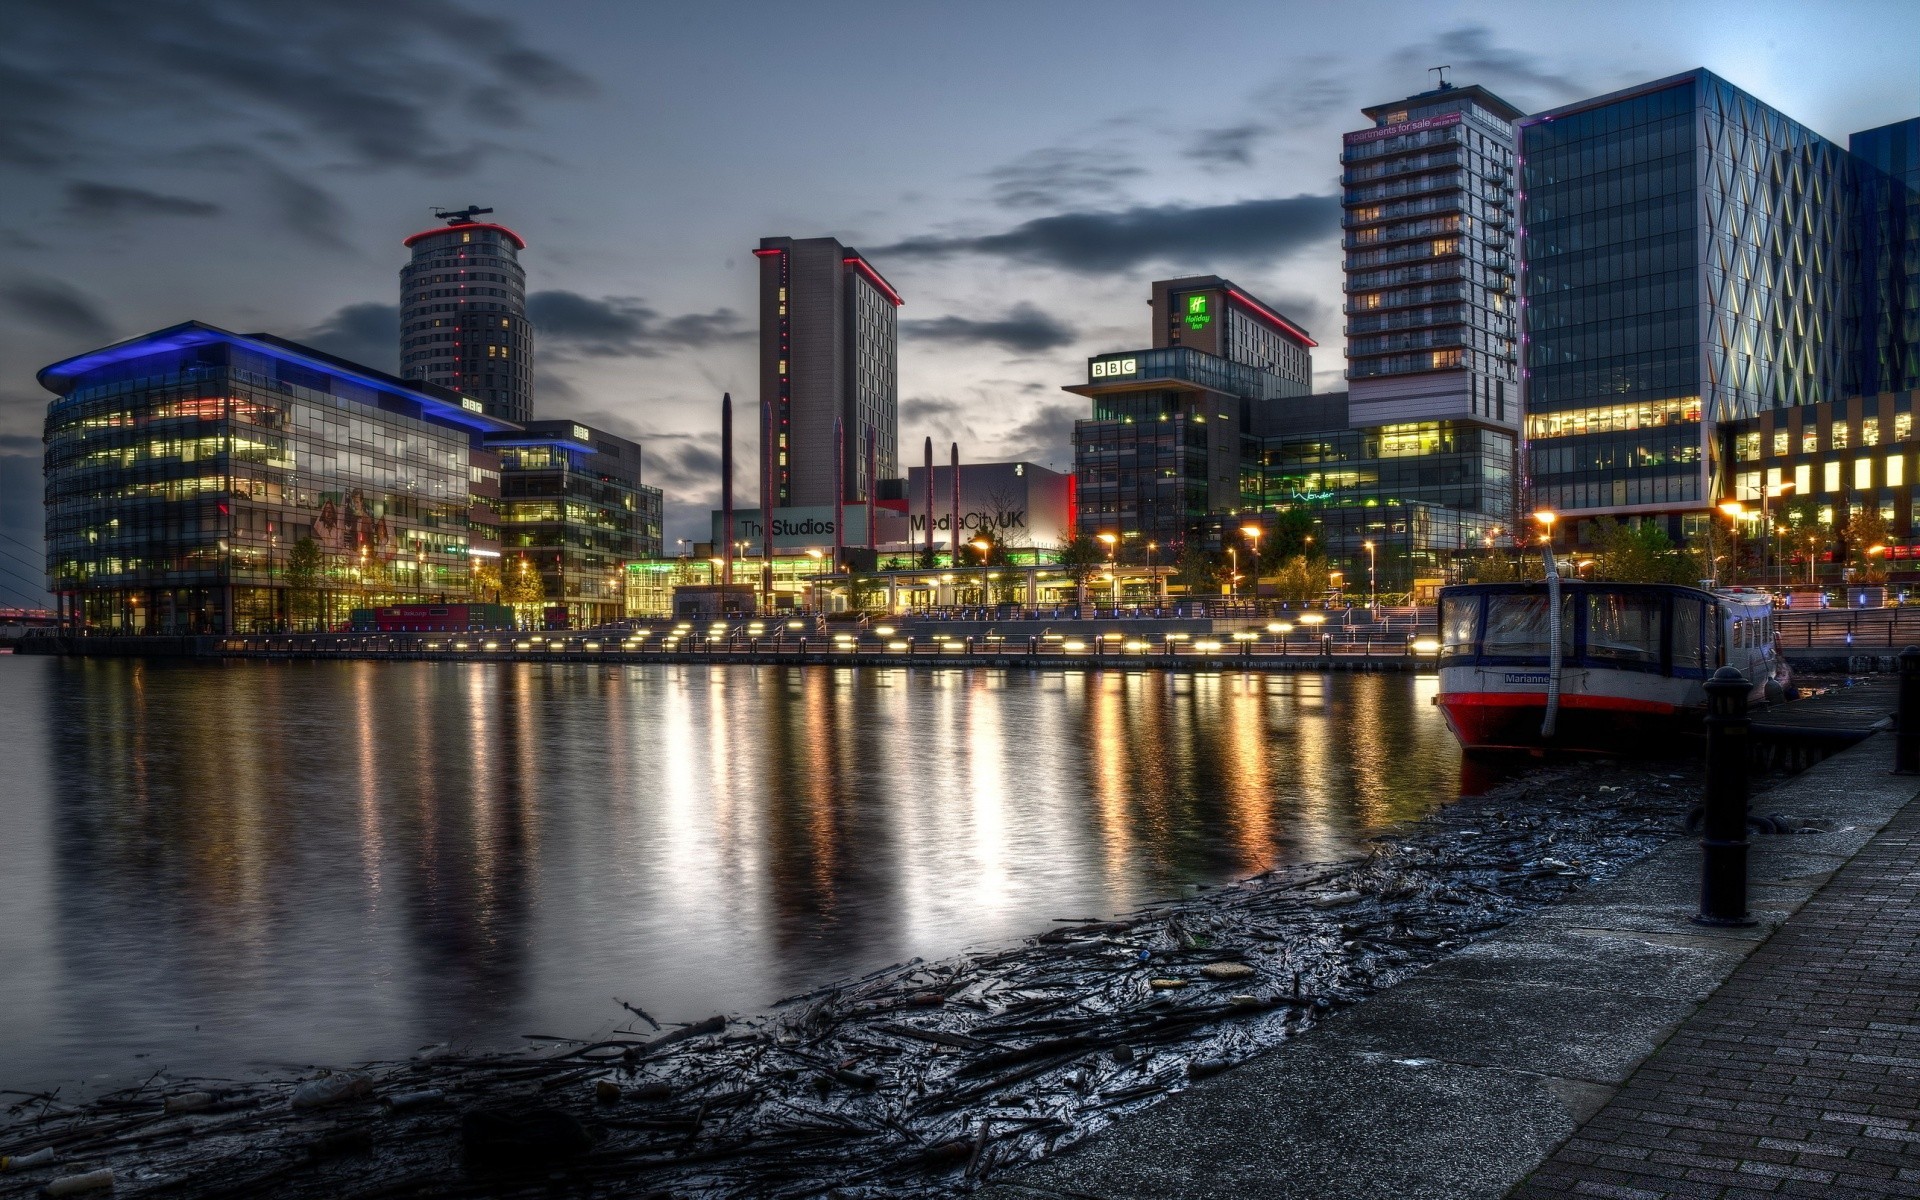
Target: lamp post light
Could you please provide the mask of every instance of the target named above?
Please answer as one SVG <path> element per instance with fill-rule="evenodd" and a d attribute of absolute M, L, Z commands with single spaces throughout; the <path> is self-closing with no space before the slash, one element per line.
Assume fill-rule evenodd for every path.
<path fill-rule="evenodd" d="M 1739 547 L 1739 521 L 1747 512 L 1739 501 L 1727 501 L 1718 506 L 1721 512 L 1725 513 L 1729 518 L 1731 538 L 1728 573 L 1730 577 L 1737 576 Z M 1737 578 L 1729 578 L 1728 583 L 1737 582 Z M 1715 584 L 1720 582 L 1716 574 Z"/>
<path fill-rule="evenodd" d="M 1149 570 L 1151 595 L 1156 611 L 1160 605 L 1160 591 L 1155 563 L 1155 554 L 1157 550 L 1157 541 L 1149 540 L 1146 545 L 1147 557 L 1147 563 Z"/>
<path fill-rule="evenodd" d="M 981 601 L 982 606 L 990 603 L 989 592 L 986 575 L 988 560 L 993 544 L 983 538 L 975 538 L 968 542 L 969 547 L 975 549 L 980 555 L 979 568 L 982 576 Z"/>
<path fill-rule="evenodd" d="M 1549 549 L 1553 549 L 1554 541 L 1554 527 L 1557 520 L 1557 514 L 1549 510 L 1540 510 L 1532 514 L 1534 520 L 1538 522 L 1544 529 L 1543 540 Z"/>
<path fill-rule="evenodd" d="M 1117 576 L 1117 547 L 1120 539 L 1116 533 L 1104 532 L 1096 535 L 1096 539 L 1105 545 L 1108 551 L 1109 571 Z M 1116 586 L 1116 610 L 1117 608 L 1117 584 Z"/>
<path fill-rule="evenodd" d="M 1265 530 L 1260 526 L 1255 524 L 1242 525 L 1240 532 L 1252 543 L 1250 574 L 1254 583 L 1253 594 L 1256 606 L 1259 598 L 1258 587 L 1260 564 L 1259 541 Z"/>
<path fill-rule="evenodd" d="M 1368 555 L 1369 563 L 1369 611 L 1371 615 L 1377 607 L 1376 549 L 1374 541 L 1368 540 L 1363 542 L 1363 546 Z"/>
<path fill-rule="evenodd" d="M 815 612 L 823 611 L 819 596 L 818 584 L 817 580 L 810 580 L 808 584 L 811 606 Z M 822 550 L 815 548 L 809 548 L 805 553 L 816 562 L 814 573 L 816 578 L 820 572 L 819 567 L 825 558 L 825 554 Z"/>
<path fill-rule="evenodd" d="M 1777 529 L 1772 524 L 1770 514 L 1770 500 L 1782 497 L 1785 493 L 1794 489 L 1795 484 L 1789 481 L 1783 482 L 1765 487 L 1762 492 L 1762 521 L 1765 528 L 1774 532 L 1770 549 L 1775 562 L 1774 579 L 1776 591 L 1780 586 L 1780 567 Z M 1763 560 L 1762 579 L 1766 576 L 1766 564 Z M 1767 552 L 1763 549 L 1763 557 Z"/>

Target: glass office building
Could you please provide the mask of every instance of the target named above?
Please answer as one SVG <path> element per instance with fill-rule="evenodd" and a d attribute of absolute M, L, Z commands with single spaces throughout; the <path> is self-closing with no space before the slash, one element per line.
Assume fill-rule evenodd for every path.
<path fill-rule="evenodd" d="M 539 575 L 544 605 L 566 608 L 570 626 L 587 627 L 618 619 L 626 612 L 627 563 L 660 557 L 662 549 L 663 494 L 642 481 L 642 448 L 636 443 L 582 423 L 562 420 L 530 422 L 522 429 L 488 436 L 486 444 L 500 459 L 500 521 L 503 585 L 510 596 L 523 595 L 513 585 L 524 572 Z"/>
<path fill-rule="evenodd" d="M 1834 401 L 1863 386 L 1859 331 L 1885 307 L 1859 284 L 1861 247 L 1872 200 L 1863 193 L 1864 161 L 1707 71 L 1697 70 L 1526 118 L 1520 122 L 1523 364 L 1531 503 L 1574 519 L 1602 514 L 1660 516 L 1674 535 L 1686 533 L 1728 483 L 1715 429 L 1766 411 Z M 1885 340 L 1910 346 L 1911 337 L 1888 324 Z"/>
<path fill-rule="evenodd" d="M 1480 553 L 1498 532 L 1512 527 L 1512 470 L 1515 440 L 1512 434 L 1471 421 L 1429 421 L 1395 425 L 1335 428 L 1262 437 L 1246 473 L 1245 511 L 1254 514 L 1304 509 L 1314 515 L 1318 545 L 1333 563 L 1351 572 L 1367 565 L 1366 542 L 1374 543 L 1379 583 L 1395 590 L 1405 589 L 1416 576 L 1440 576 L 1460 557 Z"/>
<path fill-rule="evenodd" d="M 1859 342 L 1849 392 L 1865 395 L 1920 388 L 1920 117 L 1851 135 L 1848 145 L 1859 170 L 1859 238 L 1854 258 L 1856 297 L 1855 325 Z"/>
<path fill-rule="evenodd" d="M 123 632 L 216 633 L 338 626 L 351 608 L 374 604 L 468 599 L 471 570 L 472 449 L 483 434 L 512 427 L 481 412 L 480 401 L 431 384 L 408 382 L 270 335 L 238 334 L 193 321 L 52 364 L 37 377 L 54 394 L 44 426 L 48 585 L 72 626 Z"/>

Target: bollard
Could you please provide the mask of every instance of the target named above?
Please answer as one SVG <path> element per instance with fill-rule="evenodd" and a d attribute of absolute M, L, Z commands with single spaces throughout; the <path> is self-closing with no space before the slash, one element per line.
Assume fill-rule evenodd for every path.
<path fill-rule="evenodd" d="M 1896 722 L 1894 775 L 1920 775 L 1920 646 L 1909 645 L 1899 654 L 1898 704 Z"/>
<path fill-rule="evenodd" d="M 1700 912 L 1693 919 L 1695 923 L 1720 926 L 1746 926 L 1756 923 L 1747 914 L 1747 861 L 1749 844 L 1746 835 L 1749 754 L 1747 705 L 1750 684 L 1734 667 L 1722 667 L 1703 685 L 1707 694 L 1706 739 L 1706 775 L 1701 844 L 1702 852 Z"/>

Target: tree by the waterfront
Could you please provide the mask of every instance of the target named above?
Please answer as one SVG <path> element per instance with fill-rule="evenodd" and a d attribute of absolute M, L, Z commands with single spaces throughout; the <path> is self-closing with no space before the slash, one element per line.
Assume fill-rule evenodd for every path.
<path fill-rule="evenodd" d="M 1693 557 L 1679 550 L 1656 520 L 1625 523 L 1602 517 L 1594 524 L 1593 539 L 1598 547 L 1593 575 L 1598 579 L 1620 582 L 1691 584 L 1701 578 L 1700 569 Z"/>
<path fill-rule="evenodd" d="M 1292 602 L 1315 600 L 1323 595 L 1329 587 L 1329 574 L 1324 559 L 1303 554 L 1296 554 L 1282 563 L 1272 577 L 1276 596 L 1282 600 Z"/>

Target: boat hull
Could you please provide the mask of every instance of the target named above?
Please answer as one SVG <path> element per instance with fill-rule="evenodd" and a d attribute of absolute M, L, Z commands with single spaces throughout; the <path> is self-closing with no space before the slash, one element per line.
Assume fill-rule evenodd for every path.
<path fill-rule="evenodd" d="M 1648 751 L 1669 746 L 1675 738 L 1698 731 L 1703 709 L 1664 701 L 1604 695 L 1561 695 L 1552 737 L 1541 734 L 1548 700 L 1544 692 L 1486 691 L 1443 694 L 1438 701 L 1451 730 L 1466 750 L 1545 750 L 1614 754 Z"/>

